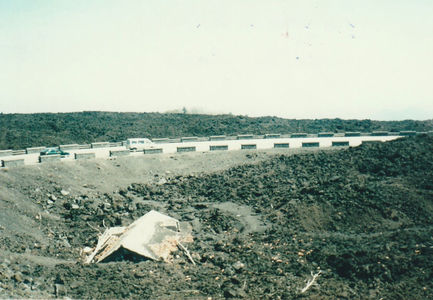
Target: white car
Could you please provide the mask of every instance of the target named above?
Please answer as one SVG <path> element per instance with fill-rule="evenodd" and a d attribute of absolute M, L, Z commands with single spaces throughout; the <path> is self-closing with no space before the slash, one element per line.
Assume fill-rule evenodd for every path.
<path fill-rule="evenodd" d="M 146 138 L 131 138 L 126 140 L 126 148 L 133 151 L 142 150 L 146 148 L 153 148 L 154 144 L 152 141 Z"/>

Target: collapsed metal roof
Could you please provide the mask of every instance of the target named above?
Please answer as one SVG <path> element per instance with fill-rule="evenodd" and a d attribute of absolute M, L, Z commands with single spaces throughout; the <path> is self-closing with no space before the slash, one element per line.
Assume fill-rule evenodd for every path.
<path fill-rule="evenodd" d="M 177 249 L 179 245 L 183 248 L 181 242 L 192 242 L 192 235 L 186 230 L 181 231 L 180 224 L 178 220 L 153 210 L 152 210 L 135 221 L 127 227 L 113 227 L 109 228 L 99 237 L 98 242 L 95 248 L 84 252 L 89 255 L 85 258 L 85 263 L 97 263 L 102 261 L 113 254 L 122 247 L 139 255 L 155 260 L 161 260 L 168 261 L 171 253 Z"/>

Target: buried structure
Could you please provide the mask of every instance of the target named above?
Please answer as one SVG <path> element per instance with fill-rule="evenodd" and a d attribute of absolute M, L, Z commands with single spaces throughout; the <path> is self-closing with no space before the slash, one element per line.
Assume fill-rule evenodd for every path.
<path fill-rule="evenodd" d="M 194 263 L 187 249 L 181 244 L 193 241 L 190 230 L 176 219 L 152 210 L 135 221 L 127 227 L 113 227 L 109 228 L 99 237 L 97 245 L 94 249 L 87 247 L 82 252 L 87 255 L 85 258 L 85 263 L 98 263 L 98 262 L 122 259 L 126 256 L 139 256 L 155 260 L 162 260 L 166 262 L 170 261 L 171 253 L 179 248 L 184 251 L 190 260 Z"/>

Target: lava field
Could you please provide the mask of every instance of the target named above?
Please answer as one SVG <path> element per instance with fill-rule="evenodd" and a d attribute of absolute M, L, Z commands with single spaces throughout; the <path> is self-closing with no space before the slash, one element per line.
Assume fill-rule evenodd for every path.
<path fill-rule="evenodd" d="M 68 189 L 69 176 L 59 176 L 57 167 L 25 167 L 31 174 L 21 182 L 12 170 L 3 170 L 0 179 L 6 183 L 0 191 L 0 298 L 37 297 L 164 299 L 219 299 L 223 298 L 276 299 L 433 299 L 433 136 L 421 135 L 383 143 L 368 144 L 342 150 L 321 150 L 298 153 L 268 153 L 253 151 L 242 152 L 243 161 L 222 170 L 212 168 L 199 172 L 176 172 L 163 170 L 148 175 L 150 179 L 131 178 L 128 183 L 102 191 L 86 181 L 85 176 L 71 175 L 80 184 Z M 191 225 L 194 241 L 186 245 L 196 265 L 192 264 L 181 250 L 175 253 L 169 263 L 138 258 L 86 265 L 81 260 L 81 248 L 94 247 L 104 227 L 127 225 L 150 210 L 157 210 Z M 313 275 L 318 275 L 311 287 L 302 292 Z M 15 207 L 25 217 L 17 219 L 12 211 Z M 14 206 L 12 195 L 16 195 L 22 205 Z M 212 162 L 212 153 L 201 163 Z M 182 154 L 166 158 L 182 160 Z M 19 231 L 19 226 L 29 228 L 29 232 Z M 84 166 L 80 174 L 90 174 Z M 31 176 L 43 177 L 38 183 Z M 117 162 L 121 167 L 126 158 Z"/>

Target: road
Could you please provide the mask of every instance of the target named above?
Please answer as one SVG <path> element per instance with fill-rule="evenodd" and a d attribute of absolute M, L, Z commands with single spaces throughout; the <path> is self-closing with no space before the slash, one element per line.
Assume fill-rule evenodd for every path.
<path fill-rule="evenodd" d="M 196 151 L 201 152 L 210 151 L 210 146 L 226 145 L 229 151 L 237 150 L 241 150 L 241 145 L 246 145 L 255 144 L 258 150 L 274 148 L 274 144 L 283 144 L 288 143 L 291 148 L 301 148 L 303 143 L 309 143 L 318 142 L 320 147 L 320 148 L 332 146 L 332 142 L 349 142 L 349 146 L 353 147 L 358 146 L 365 141 L 379 141 L 384 142 L 394 140 L 402 136 L 360 136 L 356 137 L 317 137 L 295 138 L 281 138 L 259 139 L 228 140 L 214 141 L 199 141 L 168 143 L 159 143 L 154 147 L 163 149 L 163 153 L 177 153 L 177 147 L 196 147 Z M 72 150 L 68 151 L 71 155 L 60 160 L 63 161 L 74 161 L 74 153 L 95 153 L 96 158 L 108 158 L 110 155 L 110 151 L 119 150 L 127 150 L 123 145 L 118 147 L 113 147 L 89 149 Z M 2 160 L 8 161 L 6 160 L 24 159 L 24 164 L 26 165 L 39 164 L 39 154 L 35 154 L 29 154 L 5 156 L 0 158 Z M 132 152 L 130 156 L 144 155 L 142 151 Z"/>

